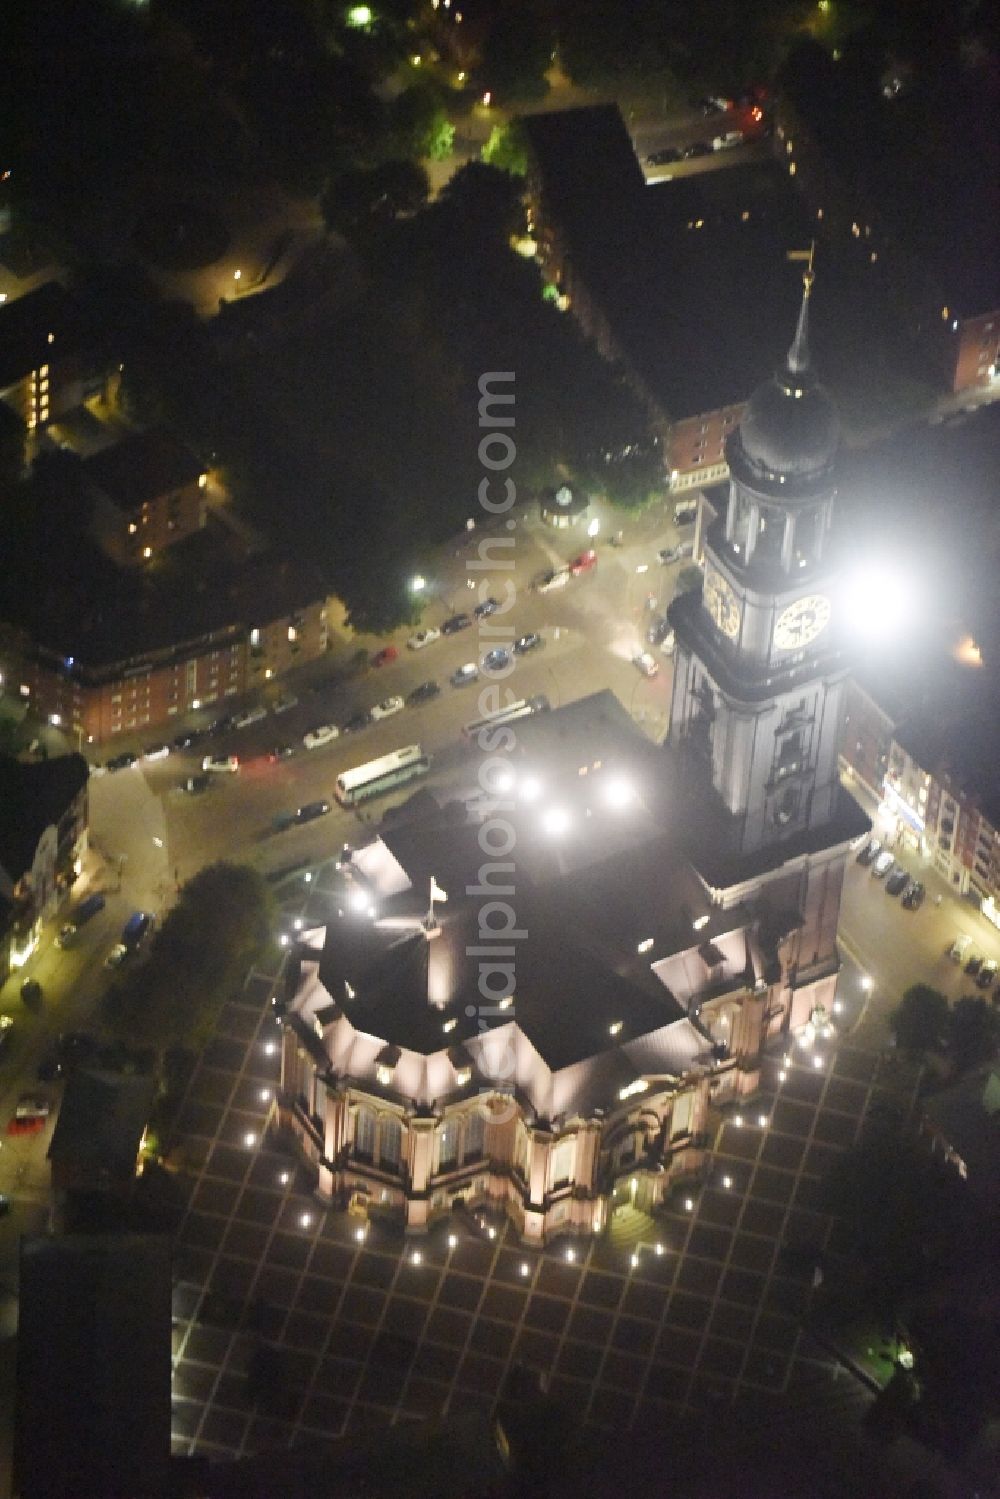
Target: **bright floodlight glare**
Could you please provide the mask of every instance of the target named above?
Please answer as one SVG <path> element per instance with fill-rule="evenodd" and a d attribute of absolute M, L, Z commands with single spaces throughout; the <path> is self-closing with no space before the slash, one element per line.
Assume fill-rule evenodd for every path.
<path fill-rule="evenodd" d="M 367 910 L 369 903 L 367 895 L 361 889 L 355 889 L 350 892 L 349 899 L 349 903 L 352 910 L 360 912 Z"/>
<path fill-rule="evenodd" d="M 568 830 L 571 820 L 569 814 L 565 808 L 553 807 L 544 812 L 541 820 L 544 831 L 554 836 L 560 836 Z"/>
<path fill-rule="evenodd" d="M 587 534 L 590 539 L 595 538 L 599 533 L 600 527 L 600 523 L 599 519 L 595 517 L 589 523 L 587 529 Z"/>
<path fill-rule="evenodd" d="M 351 6 L 347 13 L 347 25 L 353 28 L 358 29 L 369 26 L 373 19 L 373 13 L 369 6 L 362 4 Z"/>
<path fill-rule="evenodd" d="M 520 796 L 522 800 L 529 803 L 537 800 L 541 793 L 542 787 L 537 777 L 528 774 L 521 781 L 519 787 Z"/>
<path fill-rule="evenodd" d="M 494 789 L 498 792 L 504 793 L 513 790 L 515 783 L 515 778 L 513 772 L 508 770 L 502 772 L 495 778 Z"/>
<path fill-rule="evenodd" d="M 605 790 L 606 799 L 609 805 L 615 808 L 623 808 L 631 803 L 634 798 L 634 792 L 630 783 L 622 777 L 614 777 L 608 781 Z"/>
<path fill-rule="evenodd" d="M 422 575 L 418 574 L 411 579 L 410 588 L 413 593 L 421 593 L 426 587 L 426 580 Z"/>
<path fill-rule="evenodd" d="M 890 641 L 898 636 L 907 622 L 915 617 L 911 580 L 891 563 L 872 561 L 863 564 L 845 578 L 842 593 L 843 617 L 851 632 L 875 643 Z"/>

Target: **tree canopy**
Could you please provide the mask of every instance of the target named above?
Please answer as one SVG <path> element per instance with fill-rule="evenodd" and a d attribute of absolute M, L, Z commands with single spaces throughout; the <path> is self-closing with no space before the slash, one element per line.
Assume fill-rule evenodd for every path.
<path fill-rule="evenodd" d="M 926 984 L 916 984 L 907 990 L 889 1017 L 890 1027 L 900 1048 L 911 1053 L 918 1054 L 937 1048 L 942 1044 L 947 1030 L 949 1013 L 948 1002 L 944 995 Z"/>
<path fill-rule="evenodd" d="M 252 869 L 222 862 L 202 868 L 183 888 L 152 940 L 147 960 L 129 971 L 107 996 L 108 1018 L 119 1037 L 128 1044 L 152 1046 L 160 1050 L 177 1045 L 204 1045 L 224 1004 L 241 984 L 247 970 L 262 953 L 271 937 L 274 916 L 271 891 L 262 877 Z"/>

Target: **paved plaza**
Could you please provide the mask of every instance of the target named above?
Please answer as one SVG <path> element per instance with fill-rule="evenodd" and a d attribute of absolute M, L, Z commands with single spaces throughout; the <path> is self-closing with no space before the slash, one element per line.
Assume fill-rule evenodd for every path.
<path fill-rule="evenodd" d="M 310 1176 L 268 1138 L 265 1124 L 278 1075 L 278 1027 L 270 1001 L 275 979 L 255 973 L 238 1001 L 226 1006 L 216 1035 L 199 1062 L 177 1120 L 184 1206 L 175 1255 L 173 1422 L 175 1451 L 223 1458 L 318 1436 L 360 1435 L 388 1423 L 491 1407 L 512 1364 L 525 1363 L 549 1374 L 551 1392 L 590 1425 L 624 1431 L 680 1413 L 719 1413 L 733 1402 L 748 1402 L 778 1424 L 789 1396 L 829 1413 L 865 1405 L 870 1397 L 802 1327 L 812 1293 L 810 1277 L 794 1273 L 783 1247 L 823 1245 L 829 1225 L 819 1210 L 820 1180 L 837 1153 L 851 1143 L 870 1104 L 887 1091 L 876 1056 L 843 1041 L 821 1053 L 821 1067 L 803 1050 L 767 1060 L 763 1091 L 741 1109 L 727 1108 L 705 1179 L 674 1194 L 668 1210 L 654 1221 L 626 1208 L 605 1238 L 559 1242 L 543 1252 L 522 1250 L 505 1223 L 457 1213 L 418 1240 L 373 1221 L 358 1240 L 359 1222 L 314 1200 Z M 336 897 L 335 875 L 320 870 L 311 885 L 293 881 L 286 918 L 325 916 Z M 266 1393 L 259 1394 L 262 1345 L 279 1350 L 264 1357 Z"/>

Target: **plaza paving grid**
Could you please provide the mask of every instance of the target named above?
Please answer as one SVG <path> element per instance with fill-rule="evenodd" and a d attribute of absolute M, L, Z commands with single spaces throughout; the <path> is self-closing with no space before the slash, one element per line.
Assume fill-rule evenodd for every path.
<path fill-rule="evenodd" d="M 680 1411 L 718 1413 L 733 1401 L 748 1402 L 778 1428 L 790 1397 L 830 1416 L 867 1404 L 867 1397 L 801 1327 L 812 1287 L 784 1271 L 780 1245 L 825 1243 L 829 1223 L 818 1209 L 819 1180 L 836 1154 L 854 1140 L 866 1109 L 882 1092 L 876 1056 L 843 1042 L 815 1068 L 808 1054 L 767 1059 L 763 1090 L 750 1104 L 726 1114 L 705 1181 L 679 1193 L 645 1239 L 623 1248 L 601 1239 L 557 1245 L 542 1252 L 522 1250 L 510 1229 L 498 1224 L 495 1240 L 464 1214 L 411 1241 L 374 1221 L 358 1243 L 356 1221 L 315 1201 L 310 1176 L 269 1142 L 264 1127 L 278 1072 L 278 1029 L 270 1003 L 274 978 L 253 973 L 240 1000 L 227 1006 L 194 1075 L 177 1123 L 188 1165 L 179 1179 L 185 1205 L 176 1243 L 173 1311 L 173 1439 L 175 1451 L 225 1458 L 318 1436 L 358 1435 L 393 1422 L 492 1406 L 514 1360 L 547 1371 L 552 1392 L 587 1423 L 621 1430 Z M 247 1372 L 260 1341 L 277 1348 L 264 1398 L 253 1394 Z M 325 915 L 337 889 L 320 874 L 299 903 L 303 917 Z"/>

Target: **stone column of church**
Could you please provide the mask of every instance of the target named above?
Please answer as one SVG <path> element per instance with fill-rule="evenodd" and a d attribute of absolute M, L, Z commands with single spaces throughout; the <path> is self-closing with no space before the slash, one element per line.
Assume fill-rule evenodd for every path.
<path fill-rule="evenodd" d="M 545 1210 L 550 1152 L 553 1138 L 550 1132 L 533 1128 L 528 1135 L 528 1156 L 525 1173 L 528 1186 L 528 1200 L 525 1206 L 525 1213 L 523 1234 L 526 1242 L 540 1244 L 544 1242 L 545 1228 Z"/>
<path fill-rule="evenodd" d="M 435 1142 L 439 1121 L 433 1118 L 415 1118 L 410 1121 L 407 1142 L 407 1163 L 409 1179 L 406 1201 L 406 1226 L 409 1231 L 426 1232 L 430 1216 L 430 1181 L 433 1173 Z"/>
<path fill-rule="evenodd" d="M 342 1089 L 328 1089 L 325 1096 L 324 1141 L 324 1155 L 327 1161 L 336 1163 L 345 1145 L 349 1142 L 351 1131 L 350 1111 L 347 1099 Z M 340 1173 L 335 1167 L 325 1166 L 321 1162 L 316 1195 L 331 1199 L 340 1184 Z"/>

